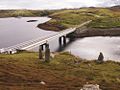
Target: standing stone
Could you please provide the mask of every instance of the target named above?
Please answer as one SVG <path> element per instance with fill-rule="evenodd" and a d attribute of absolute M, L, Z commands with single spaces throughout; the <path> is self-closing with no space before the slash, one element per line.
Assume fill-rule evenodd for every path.
<path fill-rule="evenodd" d="M 102 52 L 100 52 L 98 59 L 99 62 L 103 62 L 104 58 L 104 56 Z"/>
<path fill-rule="evenodd" d="M 45 62 L 49 62 L 50 60 L 50 53 L 49 44 L 46 44 L 45 55 Z"/>
<path fill-rule="evenodd" d="M 43 59 L 42 50 L 42 46 L 40 44 L 39 49 L 39 59 Z"/>

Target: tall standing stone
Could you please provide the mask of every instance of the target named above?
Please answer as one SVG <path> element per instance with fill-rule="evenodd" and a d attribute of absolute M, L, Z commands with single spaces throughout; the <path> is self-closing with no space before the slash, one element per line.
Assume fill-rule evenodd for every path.
<path fill-rule="evenodd" d="M 42 46 L 40 44 L 39 49 L 39 59 L 43 59 L 42 50 Z"/>
<path fill-rule="evenodd" d="M 103 62 L 104 60 L 104 56 L 102 52 L 100 52 L 98 59 L 99 62 Z"/>
<path fill-rule="evenodd" d="M 45 53 L 45 62 L 49 62 L 50 60 L 50 53 L 49 44 L 46 44 Z"/>

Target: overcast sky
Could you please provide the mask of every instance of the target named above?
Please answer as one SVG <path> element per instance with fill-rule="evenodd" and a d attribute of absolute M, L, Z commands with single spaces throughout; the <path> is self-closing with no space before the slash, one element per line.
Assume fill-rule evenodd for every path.
<path fill-rule="evenodd" d="M 96 6 L 98 7 L 102 6 L 106 7 L 104 6 L 109 6 L 120 5 L 120 0 L 0 0 L 0 9 L 53 9 L 68 8 L 76 8 L 83 7 Z"/>

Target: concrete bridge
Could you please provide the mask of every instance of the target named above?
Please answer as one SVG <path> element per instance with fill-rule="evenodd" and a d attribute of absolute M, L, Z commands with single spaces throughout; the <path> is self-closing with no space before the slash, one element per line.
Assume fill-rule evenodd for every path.
<path fill-rule="evenodd" d="M 45 47 L 49 47 L 49 43 L 52 39 L 59 38 L 59 44 L 63 44 L 61 43 L 66 44 L 66 39 L 67 35 L 72 33 L 75 32 L 76 28 L 81 27 L 91 22 L 93 20 L 88 20 L 90 21 L 87 21 L 78 26 L 74 28 L 70 28 L 63 31 L 61 31 L 56 34 L 47 36 L 43 38 L 40 37 L 40 38 L 35 39 L 24 42 L 16 45 L 5 48 L 4 47 L 4 51 L 8 52 L 12 52 L 10 51 L 15 52 L 17 51 L 15 50 L 30 50 L 36 47 L 40 46 L 40 47 L 43 51 L 43 47 L 45 44 Z"/>

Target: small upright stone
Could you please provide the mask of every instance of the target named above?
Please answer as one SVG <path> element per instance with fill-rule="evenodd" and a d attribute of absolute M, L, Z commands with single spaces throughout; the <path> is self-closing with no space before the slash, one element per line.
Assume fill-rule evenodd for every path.
<path fill-rule="evenodd" d="M 103 62 L 104 60 L 104 56 L 102 52 L 100 52 L 98 59 L 99 62 Z"/>

